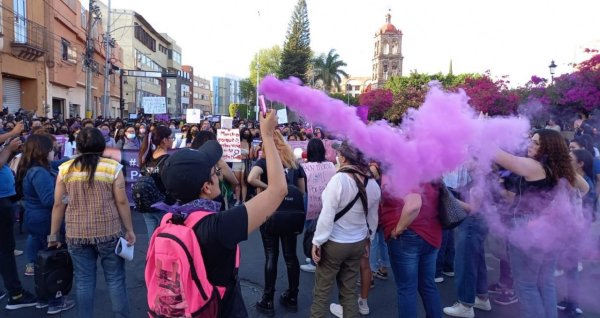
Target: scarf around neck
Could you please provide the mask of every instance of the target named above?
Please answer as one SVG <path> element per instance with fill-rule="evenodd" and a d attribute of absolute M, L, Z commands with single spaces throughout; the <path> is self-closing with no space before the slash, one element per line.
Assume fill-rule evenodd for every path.
<path fill-rule="evenodd" d="M 220 211 L 221 203 L 215 201 L 204 199 L 196 199 L 196 200 L 189 202 L 185 204 L 181 205 L 177 202 L 173 205 L 169 205 L 163 202 L 156 203 L 151 207 L 161 210 L 175 214 L 181 215 L 185 218 L 190 214 L 197 211 L 203 211 L 216 212 Z"/>

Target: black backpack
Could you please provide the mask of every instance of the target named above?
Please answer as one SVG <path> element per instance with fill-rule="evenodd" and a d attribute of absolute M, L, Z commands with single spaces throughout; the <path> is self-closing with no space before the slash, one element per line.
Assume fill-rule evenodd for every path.
<path fill-rule="evenodd" d="M 65 245 L 60 248 L 50 248 L 38 251 L 36 262 L 34 264 L 34 268 L 35 278 L 34 276 L 36 295 L 43 300 L 51 300 L 68 294 L 72 288 L 73 276 L 73 263 Z"/>
<path fill-rule="evenodd" d="M 288 185 L 288 193 L 276 211 L 263 226 L 265 226 L 265 230 L 276 235 L 289 235 L 291 234 L 296 235 L 302 233 L 306 217 L 304 209 L 304 200 L 303 195 L 297 187 L 292 185 Z"/>
<path fill-rule="evenodd" d="M 132 185 L 132 198 L 134 202 L 136 210 L 142 212 L 154 211 L 156 209 L 152 208 L 153 203 L 154 204 L 165 200 L 166 196 L 158 188 L 154 179 L 153 174 L 158 172 L 155 172 L 146 174 L 139 178 L 137 182 Z M 157 163 L 156 167 L 160 167 L 161 164 L 166 160 L 167 156 L 165 156 Z"/>

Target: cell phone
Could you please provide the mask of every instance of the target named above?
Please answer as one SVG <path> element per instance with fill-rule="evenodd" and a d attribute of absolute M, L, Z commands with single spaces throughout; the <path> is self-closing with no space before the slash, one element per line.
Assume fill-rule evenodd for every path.
<path fill-rule="evenodd" d="M 261 115 L 262 113 L 263 118 L 266 118 L 267 111 L 266 104 L 264 99 L 264 95 L 259 95 L 259 104 Z"/>

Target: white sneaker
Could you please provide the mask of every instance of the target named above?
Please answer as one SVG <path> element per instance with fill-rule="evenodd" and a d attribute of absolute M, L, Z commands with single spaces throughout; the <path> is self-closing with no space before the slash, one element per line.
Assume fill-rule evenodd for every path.
<path fill-rule="evenodd" d="M 434 279 L 435 283 L 440 283 L 444 282 L 444 278 L 442 277 L 435 277 Z"/>
<path fill-rule="evenodd" d="M 451 307 L 447 307 L 443 308 L 443 312 L 447 315 L 455 317 L 475 318 L 473 307 L 468 307 L 458 302 Z"/>
<path fill-rule="evenodd" d="M 300 269 L 305 272 L 314 273 L 316 270 L 316 266 L 311 264 L 305 264 L 300 266 Z"/>
<path fill-rule="evenodd" d="M 562 270 L 557 269 L 554 271 L 554 275 L 555 277 L 559 277 L 563 275 L 564 275 L 564 271 Z"/>
<path fill-rule="evenodd" d="M 367 299 L 361 299 L 359 296 L 358 300 L 358 304 L 359 312 L 361 315 L 369 315 L 370 311 L 368 304 Z"/>
<path fill-rule="evenodd" d="M 334 303 L 330 304 L 330 312 L 335 316 L 339 318 L 343 318 L 343 307 L 339 304 Z"/>
<path fill-rule="evenodd" d="M 489 298 L 485 300 L 485 301 L 478 297 L 475 297 L 475 300 L 474 307 L 481 310 L 486 311 L 491 311 L 491 304 Z"/>
<path fill-rule="evenodd" d="M 305 261 L 307 264 L 311 264 L 312 259 L 310 258 L 306 258 Z"/>

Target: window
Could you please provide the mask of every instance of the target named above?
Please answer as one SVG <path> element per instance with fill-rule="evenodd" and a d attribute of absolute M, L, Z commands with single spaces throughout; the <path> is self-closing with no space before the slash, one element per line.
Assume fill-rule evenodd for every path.
<path fill-rule="evenodd" d="M 390 50 L 390 48 L 389 43 L 385 42 L 384 43 L 383 54 L 385 55 L 389 54 Z"/>
<path fill-rule="evenodd" d="M 17 43 L 27 43 L 28 39 L 28 30 L 27 19 L 26 0 L 14 0 L 13 4 L 14 14 L 14 41 Z"/>
<path fill-rule="evenodd" d="M 83 5 L 81 8 L 81 26 L 85 31 L 87 28 L 87 12 L 84 7 Z"/>
<path fill-rule="evenodd" d="M 69 7 L 74 10 L 77 7 L 75 6 L 76 0 L 63 0 L 64 3 Z"/>
<path fill-rule="evenodd" d="M 161 44 L 159 44 L 159 51 L 165 54 L 166 55 L 168 55 L 168 51 L 169 51 L 167 47 L 166 47 Z"/>
<path fill-rule="evenodd" d="M 173 51 L 173 60 L 179 64 L 181 64 L 181 53 L 177 52 L 178 51 Z"/>
<path fill-rule="evenodd" d="M 70 44 L 69 41 L 68 41 L 63 38 L 61 40 L 61 56 L 63 61 L 68 61 L 69 57 L 69 48 Z"/>
<path fill-rule="evenodd" d="M 356 91 L 360 91 L 360 85 L 356 85 L 355 87 L 354 85 L 354 90 Z"/>
<path fill-rule="evenodd" d="M 151 50 L 155 52 L 156 52 L 156 40 L 148 33 L 141 27 L 136 27 L 134 33 L 135 38 Z M 134 23 L 135 26 L 139 25 L 140 24 Z"/>
<path fill-rule="evenodd" d="M 199 98 L 199 94 L 197 93 L 193 93 L 193 97 L 194 99 L 198 99 Z"/>
<path fill-rule="evenodd" d="M 0 7 L 0 35 L 4 34 L 3 33 L 3 25 L 2 14 L 3 8 Z"/>
<path fill-rule="evenodd" d="M 194 80 L 194 87 L 200 87 L 200 83 L 198 81 Z"/>

